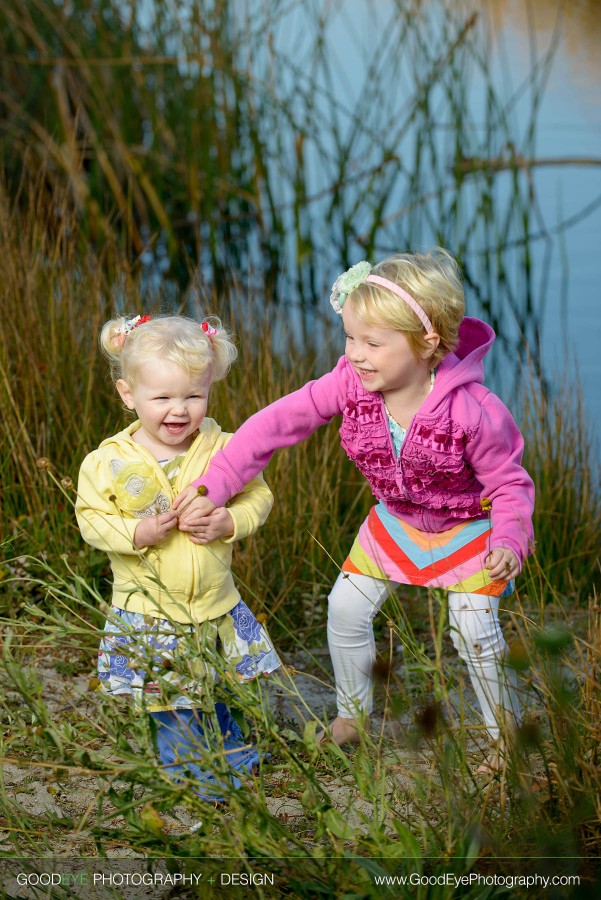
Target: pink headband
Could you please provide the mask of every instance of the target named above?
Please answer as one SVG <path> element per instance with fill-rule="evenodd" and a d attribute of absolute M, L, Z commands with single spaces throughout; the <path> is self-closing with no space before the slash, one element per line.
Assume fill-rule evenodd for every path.
<path fill-rule="evenodd" d="M 428 334 L 434 331 L 432 324 L 422 308 L 413 297 L 395 283 L 390 280 L 377 275 L 371 274 L 371 265 L 366 261 L 362 261 L 349 269 L 338 277 L 332 288 L 330 299 L 331 305 L 338 314 L 342 314 L 342 307 L 348 295 L 362 284 L 366 282 L 373 283 L 386 288 L 401 298 L 414 312 L 419 318 Z"/>
<path fill-rule="evenodd" d="M 402 299 L 416 314 L 424 326 L 428 334 L 434 331 L 432 324 L 423 310 L 414 298 L 403 289 L 391 281 L 377 275 L 369 274 L 365 280 L 370 283 L 374 283 L 386 288 L 394 293 Z"/>

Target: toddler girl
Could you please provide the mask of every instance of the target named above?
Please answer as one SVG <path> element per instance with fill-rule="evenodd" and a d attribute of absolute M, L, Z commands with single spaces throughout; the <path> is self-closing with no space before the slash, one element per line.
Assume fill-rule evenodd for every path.
<path fill-rule="evenodd" d="M 212 691 L 208 685 L 224 667 L 242 682 L 272 671 L 281 665 L 267 635 L 238 593 L 230 568 L 233 542 L 252 534 L 267 518 L 274 498 L 260 475 L 241 488 L 228 507 L 215 508 L 200 526 L 178 531 L 178 516 L 171 501 L 231 438 L 206 414 L 211 384 L 226 375 L 237 351 L 217 318 L 200 324 L 181 316 L 139 317 L 106 322 L 100 336 L 101 347 L 108 359 L 117 390 L 126 407 L 139 416 L 133 424 L 106 440 L 85 458 L 80 469 L 76 514 L 84 541 L 108 553 L 113 573 L 112 606 L 99 652 L 98 678 L 109 695 L 133 694 L 154 720 L 159 757 L 171 776 L 188 776 L 202 799 L 221 800 L 224 784 L 214 772 L 203 770 L 198 762 L 214 751 L 227 761 L 228 780 L 239 787 L 238 774 L 250 772 L 259 762 L 258 752 L 244 741 L 241 730 L 224 703 L 209 704 Z"/>
<path fill-rule="evenodd" d="M 344 322 L 346 352 L 331 372 L 250 417 L 204 473 L 173 504 L 180 510 L 195 492 L 207 495 L 194 501 L 180 519 L 180 528 L 194 528 L 199 517 L 241 489 L 246 480 L 264 468 L 276 448 L 296 444 L 338 414 L 343 416 L 340 432 L 343 448 L 368 480 L 377 502 L 362 525 L 329 598 L 328 638 L 337 686 L 338 716 L 331 725 L 331 738 L 338 743 L 358 740 L 358 720 L 371 709 L 372 670 L 375 657 L 372 620 L 391 590 L 401 583 L 448 589 L 451 638 L 467 666 L 491 741 L 498 741 L 502 717 L 516 723 L 519 713 L 513 678 L 502 665 L 506 649 L 498 619 L 498 597 L 513 592 L 512 581 L 532 547 L 533 482 L 520 464 L 524 442 L 510 414 L 501 401 L 483 385 L 483 359 L 494 341 L 494 331 L 479 319 L 464 317 L 464 296 L 457 265 L 447 252 L 438 248 L 423 254 L 396 254 L 373 268 L 366 262 L 358 263 L 336 280 L 330 301 Z M 498 765 L 499 746 L 494 747 L 486 766 Z"/>

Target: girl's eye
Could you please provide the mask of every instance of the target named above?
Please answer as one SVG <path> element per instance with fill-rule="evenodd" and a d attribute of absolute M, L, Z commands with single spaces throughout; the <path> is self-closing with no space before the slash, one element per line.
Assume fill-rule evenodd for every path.
<path fill-rule="evenodd" d="M 368 345 L 371 347 L 377 347 L 381 346 L 377 343 L 373 342 L 368 342 Z"/>

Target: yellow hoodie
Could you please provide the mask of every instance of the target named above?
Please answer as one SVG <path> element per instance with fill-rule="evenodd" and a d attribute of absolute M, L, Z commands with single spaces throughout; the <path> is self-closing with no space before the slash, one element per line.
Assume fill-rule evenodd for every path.
<path fill-rule="evenodd" d="M 212 457 L 227 444 L 232 435 L 224 432 L 213 419 L 205 418 L 201 424 L 198 436 L 186 454 L 172 485 L 156 459 L 143 447 L 133 441 L 132 435 L 141 426 L 138 421 L 114 436 L 107 439 L 83 460 L 79 475 L 76 517 L 85 542 L 108 553 L 113 573 L 113 606 L 182 623 L 199 622 L 216 618 L 231 610 L 241 600 L 231 574 L 232 542 L 252 534 L 265 522 L 273 503 L 272 493 L 260 475 L 252 479 L 228 506 L 234 525 L 234 535 L 203 545 L 193 544 L 184 532 L 174 529 L 161 544 L 138 551 L 133 546 L 134 532 L 142 516 L 167 512 L 174 497 L 194 479 L 205 472 Z"/>

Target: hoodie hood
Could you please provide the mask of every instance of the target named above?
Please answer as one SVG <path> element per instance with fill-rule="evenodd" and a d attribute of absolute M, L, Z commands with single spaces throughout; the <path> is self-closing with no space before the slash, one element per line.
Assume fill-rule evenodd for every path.
<path fill-rule="evenodd" d="M 105 439 L 99 446 L 96 452 L 107 459 L 114 454 L 116 458 L 130 465 L 139 473 L 144 465 L 149 483 L 162 484 L 162 489 L 170 504 L 172 497 L 185 487 L 199 472 L 204 470 L 212 456 L 223 445 L 222 430 L 216 421 L 206 416 L 201 423 L 197 435 L 192 444 L 183 457 L 180 469 L 175 481 L 170 484 L 161 467 L 149 450 L 134 441 L 133 436 L 140 427 L 140 421 L 136 420 L 120 432 Z"/>
<path fill-rule="evenodd" d="M 466 383 L 484 383 L 484 359 L 495 339 L 495 332 L 488 324 L 476 318 L 464 317 L 459 329 L 459 342 L 455 351 L 448 354 L 444 358 L 437 369 L 435 384 L 432 396 L 438 402 L 449 392 Z"/>

